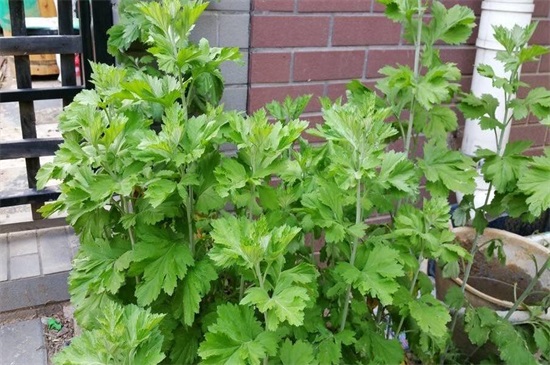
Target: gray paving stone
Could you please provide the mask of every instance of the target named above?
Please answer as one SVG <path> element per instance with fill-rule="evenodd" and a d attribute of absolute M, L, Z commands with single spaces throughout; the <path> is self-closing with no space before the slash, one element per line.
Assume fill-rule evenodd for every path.
<path fill-rule="evenodd" d="M 48 274 L 66 271 L 71 269 L 72 252 L 69 246 L 67 230 L 63 227 L 44 230 L 40 230 L 38 233 L 38 239 L 40 256 L 43 274 Z"/>
<path fill-rule="evenodd" d="M 249 44 L 249 14 L 223 14 L 219 14 L 219 30 L 218 41 L 220 46 L 227 46 L 244 48 L 248 48 Z"/>
<path fill-rule="evenodd" d="M 42 330 L 42 324 L 39 318 L 30 320 L 8 324 L 0 327 L 0 365 L 40 365 L 47 364 L 47 357 Z"/>
<path fill-rule="evenodd" d="M 1 235 L 0 236 L 0 281 L 6 281 L 8 277 L 8 251 L 7 234 L 3 234 Z"/>
<path fill-rule="evenodd" d="M 8 233 L 8 240 L 10 248 L 10 257 L 18 256 L 36 253 L 38 252 L 37 243 L 37 239 L 36 230 L 31 230 L 33 231 L 28 231 L 12 233 Z"/>
<path fill-rule="evenodd" d="M 240 11 L 250 11 L 250 6 L 251 0 L 221 0 L 219 3 L 212 1 L 209 6 L 209 9 L 216 10 Z"/>
<path fill-rule="evenodd" d="M 247 84 L 248 80 L 248 52 L 241 52 L 242 56 L 241 60 L 245 63 L 243 64 L 238 64 L 234 62 L 227 62 L 223 63 L 220 67 L 226 83 L 226 85 Z"/>
<path fill-rule="evenodd" d="M 10 258 L 10 266 L 9 264 L 10 272 L 9 279 L 11 280 L 31 277 L 40 275 L 40 262 L 38 254 L 31 254 L 27 255 L 17 256 Z"/>

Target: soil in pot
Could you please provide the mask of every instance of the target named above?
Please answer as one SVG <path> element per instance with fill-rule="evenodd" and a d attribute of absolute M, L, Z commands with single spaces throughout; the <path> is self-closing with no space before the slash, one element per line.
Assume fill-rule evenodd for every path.
<path fill-rule="evenodd" d="M 483 252 L 477 250 L 472 267 L 468 284 L 478 290 L 498 299 L 513 302 L 523 293 L 533 278 L 524 270 L 515 264 L 502 265 L 496 258 L 487 260 Z M 535 286 L 532 293 L 526 298 L 525 303 L 529 305 L 533 305 L 541 302 L 546 296 L 550 294 L 549 290 L 544 288 L 539 280 Z M 466 250 L 471 251 L 472 243 L 470 240 L 460 239 L 460 243 Z"/>

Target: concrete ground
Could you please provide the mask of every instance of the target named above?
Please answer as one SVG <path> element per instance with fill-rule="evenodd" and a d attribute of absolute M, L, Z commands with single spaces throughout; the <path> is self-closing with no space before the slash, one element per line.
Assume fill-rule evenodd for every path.
<path fill-rule="evenodd" d="M 54 228 L 4 234 L 0 235 L 0 365 L 46 365 L 46 350 L 44 344 L 44 338 L 43 327 L 39 318 L 29 319 L 25 316 L 20 316 L 21 310 L 26 308 L 32 310 L 47 304 L 65 301 L 69 299 L 67 281 L 72 259 L 78 247 L 78 240 L 71 228 L 65 227 Z"/>

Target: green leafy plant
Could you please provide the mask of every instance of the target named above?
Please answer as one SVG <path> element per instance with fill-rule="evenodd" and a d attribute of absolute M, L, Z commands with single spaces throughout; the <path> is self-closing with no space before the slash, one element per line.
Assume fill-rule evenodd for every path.
<path fill-rule="evenodd" d="M 398 338 L 406 334 L 412 356 L 430 364 L 438 360 L 451 340 L 446 326 L 451 322 L 450 307 L 432 297 L 433 284 L 420 267 L 425 258 L 437 260 L 448 275 L 456 275 L 460 260 L 470 255 L 456 243 L 448 227 L 450 208 L 446 198 L 451 191 L 474 192 L 474 161 L 447 147 L 447 134 L 457 128 L 456 115 L 445 106 L 457 93 L 460 74 L 455 65 L 440 60 L 436 42 L 461 43 L 469 37 L 475 16 L 461 5 L 447 9 L 438 1 L 430 1 L 431 19 L 423 21 L 428 5 L 413 0 L 385 1 L 388 17 L 400 22 L 416 53 L 414 66 L 384 67 L 378 88 L 385 98 L 381 98 L 356 81 L 349 83 L 345 101 L 321 99 L 324 123 L 313 130 L 300 118 L 311 96 L 271 103 L 250 116 L 226 111 L 218 105 L 224 88 L 219 64 L 239 59 L 237 49 L 211 48 L 205 40 L 193 45 L 188 36 L 207 3 L 199 0 L 165 0 L 124 5 L 120 23 L 110 31 L 110 49 L 120 62 L 120 66 L 93 65 L 94 90 L 81 92 L 63 114 L 59 125 L 65 139 L 52 163 L 41 168 L 38 179 L 41 186 L 51 179 L 61 180 L 60 200 L 44 207 L 44 214 L 65 211 L 81 242 L 69 283 L 76 319 L 85 332 L 55 360 L 61 365 L 88 359 L 101 363 L 178 364 L 279 364 L 402 363 L 406 353 Z M 146 54 L 132 55 L 135 42 L 146 44 Z M 324 139 L 323 144 L 308 143 L 305 133 Z M 402 136 L 404 151 L 394 151 L 392 143 Z M 381 224 L 367 220 L 375 216 L 387 218 Z M 547 332 L 538 331 L 536 339 L 541 342 Z M 458 294 L 454 305 L 459 308 L 463 298 Z M 221 146 L 234 148 L 228 153 L 221 153 Z M 423 181 L 429 197 L 423 198 Z M 544 167 L 533 162 L 533 171 Z M 528 179 L 524 189 L 533 188 Z"/>
<path fill-rule="evenodd" d="M 166 356 L 162 351 L 163 337 L 159 328 L 164 316 L 152 313 L 134 305 L 123 306 L 111 301 L 104 305 L 100 314 L 96 319 L 96 330 L 86 331 L 81 335 L 71 340 L 71 345 L 54 358 L 56 363 L 69 365 L 80 364 L 140 364 L 147 365 L 158 364 Z"/>
<path fill-rule="evenodd" d="M 485 94 L 478 96 L 470 93 L 463 96 L 459 106 L 465 117 L 478 120 L 482 129 L 494 131 L 496 150 L 478 149 L 475 154 L 481 165 L 481 172 L 488 185 L 488 191 L 483 203 L 476 207 L 473 195 L 465 196 L 455 214 L 455 220 L 460 224 L 465 224 L 473 217 L 471 222 L 477 234 L 470 253 L 474 255 L 485 243 L 479 242 L 478 238 L 487 226 L 490 219 L 505 213 L 528 220 L 536 218 L 545 210 L 550 208 L 548 197 L 548 177 L 550 162 L 550 149 L 546 147 L 544 156 L 534 157 L 527 155 L 526 151 L 531 145 L 531 141 L 516 141 L 506 144 L 505 139 L 506 130 L 515 122 L 528 117 L 535 118 L 548 126 L 550 119 L 550 91 L 542 87 L 530 89 L 528 85 L 520 80 L 520 68 L 525 63 L 535 61 L 542 55 L 549 52 L 550 48 L 537 45 L 527 45 L 538 24 L 534 23 L 523 28 L 516 25 L 511 30 L 498 25 L 494 29 L 494 37 L 505 49 L 497 52 L 496 59 L 501 62 L 507 75 L 497 75 L 490 65 L 479 65 L 477 69 L 481 76 L 492 78 L 492 84 L 504 95 L 503 114 L 501 118 L 496 112 L 500 102 L 493 95 Z M 503 336 L 491 336 L 490 341 L 497 345 L 502 360 L 508 362 L 536 363 L 529 347 L 534 332 L 522 333 L 528 337 L 523 339 L 520 331 L 506 321 L 518 308 L 532 291 L 535 284 L 547 269 L 550 259 L 543 263 L 532 280 L 503 319 L 484 308 L 469 308 L 466 314 L 466 321 L 470 339 L 474 343 L 479 345 L 488 339 L 488 331 L 498 331 Z M 548 325 L 535 317 L 546 307 L 545 303 L 540 303 L 542 307 L 530 309 L 533 316 L 529 321 L 534 327 L 538 342 L 546 336 Z M 463 293 L 472 268 L 471 261 L 465 268 L 462 289 Z M 491 257 L 498 247 L 491 242 L 486 251 Z M 542 350 L 538 356 L 548 360 L 550 353 L 541 346 Z M 517 95 L 523 89 L 529 90 L 523 99 Z"/>

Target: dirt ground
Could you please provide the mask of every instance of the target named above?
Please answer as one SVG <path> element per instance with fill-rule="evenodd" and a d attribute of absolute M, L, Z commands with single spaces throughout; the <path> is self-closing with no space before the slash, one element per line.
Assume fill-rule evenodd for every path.
<path fill-rule="evenodd" d="M 44 344 L 47 350 L 48 364 L 52 365 L 51 359 L 57 353 L 70 344 L 71 340 L 77 331 L 73 317 L 73 308 L 70 302 L 59 302 L 31 308 L 24 309 L 8 312 L 0 313 L 0 325 L 38 318 L 40 318 L 43 325 Z M 60 324 L 62 328 L 52 328 L 56 325 L 49 326 L 48 324 L 52 319 L 56 324 Z"/>

